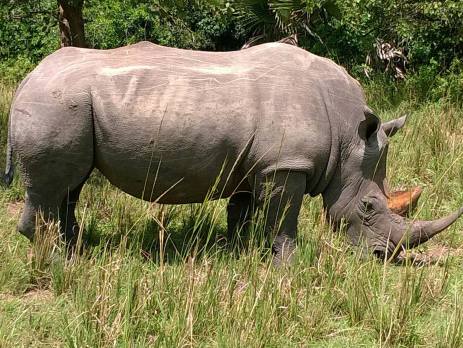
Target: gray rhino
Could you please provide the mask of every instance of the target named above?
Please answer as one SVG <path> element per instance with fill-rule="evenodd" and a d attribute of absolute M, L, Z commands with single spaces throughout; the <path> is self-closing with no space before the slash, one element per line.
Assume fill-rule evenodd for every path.
<path fill-rule="evenodd" d="M 335 224 L 345 218 L 349 240 L 382 257 L 392 257 L 399 248 L 416 247 L 452 224 L 463 212 L 463 208 L 437 221 L 408 221 L 388 210 L 384 185 L 388 140 L 404 123 L 404 118 L 384 123 L 367 107 L 361 87 L 344 69 L 331 61 L 291 45 L 276 43 L 265 44 L 234 52 L 202 52 L 163 47 L 147 42 L 109 50 L 62 48 L 44 59 L 21 83 L 15 95 L 10 112 L 6 178 L 10 182 L 12 175 L 11 155 L 15 154 L 26 189 L 25 207 L 17 229 L 28 238 L 33 239 L 37 211 L 43 210 L 49 218 L 61 218 L 61 233 L 69 241 L 74 241 L 77 224 L 74 211 L 82 186 L 95 167 L 115 186 L 136 197 L 165 204 L 201 203 L 206 197 L 229 198 L 228 221 L 230 233 L 246 221 L 251 205 L 266 209 L 266 233 L 273 237 L 275 260 L 287 260 L 293 252 L 298 216 L 304 194 L 322 195 L 325 209 Z"/>

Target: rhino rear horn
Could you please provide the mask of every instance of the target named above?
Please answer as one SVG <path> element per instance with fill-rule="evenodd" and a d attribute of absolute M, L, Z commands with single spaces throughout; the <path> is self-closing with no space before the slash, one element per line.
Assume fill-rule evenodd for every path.
<path fill-rule="evenodd" d="M 382 128 L 388 137 L 392 137 L 397 131 L 403 127 L 406 121 L 407 116 L 405 115 L 401 117 L 384 123 L 382 123 Z"/>
<path fill-rule="evenodd" d="M 420 197 L 422 192 L 422 187 L 417 186 L 409 190 L 401 191 L 393 191 L 388 194 L 388 208 L 394 213 L 403 216 L 405 216 L 415 208 Z"/>

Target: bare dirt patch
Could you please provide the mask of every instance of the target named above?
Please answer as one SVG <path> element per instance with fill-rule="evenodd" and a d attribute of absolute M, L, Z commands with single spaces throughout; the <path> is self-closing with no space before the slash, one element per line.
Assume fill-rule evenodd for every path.
<path fill-rule="evenodd" d="M 417 264 L 437 264 L 439 265 L 445 263 L 448 257 L 461 256 L 463 255 L 463 249 L 458 248 L 458 249 L 448 247 L 439 245 L 434 245 L 424 252 L 410 251 L 406 253 L 401 253 L 400 257 L 403 259 L 407 258 Z"/>
<path fill-rule="evenodd" d="M 7 203 L 7 213 L 9 217 L 15 218 L 19 217 L 20 214 L 23 208 L 24 202 L 18 201 L 17 202 L 13 202 Z"/>
<path fill-rule="evenodd" d="M 8 293 L 0 293 L 0 302 L 7 301 L 5 302 L 19 301 L 25 304 L 35 303 L 35 304 L 39 303 L 43 303 L 50 302 L 54 297 L 53 293 L 50 290 L 37 289 L 30 291 L 20 295 L 16 295 Z"/>

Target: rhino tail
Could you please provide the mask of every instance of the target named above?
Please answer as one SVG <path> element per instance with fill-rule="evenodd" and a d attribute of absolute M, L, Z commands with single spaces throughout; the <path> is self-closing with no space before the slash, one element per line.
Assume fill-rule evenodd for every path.
<path fill-rule="evenodd" d="M 11 128 L 12 116 L 12 112 L 14 103 L 14 99 L 11 108 L 11 110 L 8 121 L 7 138 L 6 160 L 6 164 L 5 171 L 3 175 L 3 182 L 2 184 L 7 187 L 10 186 L 13 180 L 14 174 L 13 154 L 12 139 Z"/>
<path fill-rule="evenodd" d="M 10 186 L 13 180 L 14 175 L 13 154 L 13 150 L 10 137 L 10 128 L 8 131 L 7 149 L 6 158 L 6 163 L 5 172 L 3 176 L 3 180 L 4 184 L 6 187 Z"/>
<path fill-rule="evenodd" d="M 13 180 L 14 176 L 13 150 L 12 131 L 11 132 L 12 124 L 13 112 L 16 100 L 21 91 L 26 84 L 29 80 L 33 72 L 32 72 L 27 75 L 19 85 L 12 100 L 8 123 L 7 147 L 6 154 L 6 164 L 5 171 L 3 175 L 3 180 L 0 181 L 0 183 L 7 187 L 10 186 Z"/>
<path fill-rule="evenodd" d="M 8 122 L 7 139 L 6 163 L 5 171 L 3 175 L 3 180 L 0 181 L 0 184 L 7 187 L 10 186 L 13 180 L 14 176 L 13 151 L 12 130 L 11 131 L 12 125 L 13 111 L 16 99 L 25 84 L 26 84 L 30 77 L 31 73 L 26 76 L 17 89 L 12 101 L 9 116 Z"/>

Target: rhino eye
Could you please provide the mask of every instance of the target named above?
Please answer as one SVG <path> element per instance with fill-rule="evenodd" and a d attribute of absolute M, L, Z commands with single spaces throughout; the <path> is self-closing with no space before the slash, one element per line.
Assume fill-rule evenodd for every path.
<path fill-rule="evenodd" d="M 383 212 L 387 211 L 387 203 L 382 193 L 378 192 L 370 192 L 360 200 L 359 207 L 358 209 L 362 214 L 365 218 L 372 218 Z"/>
<path fill-rule="evenodd" d="M 374 209 L 374 199 L 370 197 L 365 197 L 361 200 L 360 207 L 360 208 L 362 212 L 367 214 L 372 212 Z"/>

